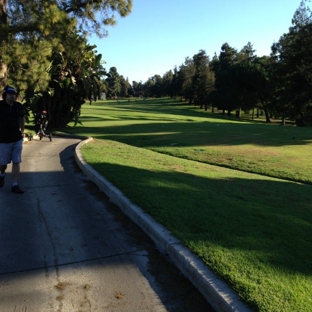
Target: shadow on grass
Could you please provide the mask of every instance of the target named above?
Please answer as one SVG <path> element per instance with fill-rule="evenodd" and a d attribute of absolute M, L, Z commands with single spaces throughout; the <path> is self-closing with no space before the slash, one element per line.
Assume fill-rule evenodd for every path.
<path fill-rule="evenodd" d="M 168 114 L 166 113 L 174 114 L 178 116 L 184 116 L 204 118 L 224 120 L 228 120 L 230 122 L 248 122 L 265 124 L 270 125 L 281 125 L 281 120 L 277 120 L 271 119 L 271 123 L 265 123 L 265 116 L 261 115 L 252 120 L 252 114 L 245 113 L 238 119 L 233 112 L 229 115 L 221 110 L 215 109 L 213 113 L 209 107 L 208 111 L 196 104 L 189 104 L 188 102 L 182 101 L 178 99 L 169 98 L 165 98 L 157 99 L 151 98 L 144 101 L 141 100 L 143 99 L 126 101 L 114 102 L 107 101 L 107 102 L 100 101 L 97 106 L 108 106 L 114 109 L 121 110 L 138 111 L 143 113 Z M 286 124 L 292 126 L 295 124 L 291 121 L 287 121 Z"/>
<path fill-rule="evenodd" d="M 312 128 L 286 127 L 234 118 L 217 113 L 205 112 L 199 109 L 197 105 L 193 106 L 170 98 L 162 99 L 132 100 L 110 101 L 100 101 L 92 106 L 86 106 L 82 113 L 88 114 L 79 118 L 83 125 L 64 129 L 67 132 L 79 134 L 88 134 L 101 139 L 109 139 L 139 147 L 154 148 L 169 146 L 172 142 L 181 147 L 204 146 L 220 146 L 224 145 L 233 146 L 252 144 L 260 146 L 278 147 L 288 145 L 305 145 L 311 143 L 312 137 Z"/>
<path fill-rule="evenodd" d="M 138 112 L 146 114 L 151 114 L 160 115 L 169 114 L 184 117 L 208 118 L 217 119 L 221 119 L 230 121 L 241 122 L 246 122 L 247 120 L 237 118 L 219 113 L 213 113 L 200 109 L 198 105 L 189 105 L 185 102 L 181 102 L 176 100 L 168 99 L 149 99 L 145 101 L 139 100 L 127 102 L 105 102 L 99 103 L 99 109 L 95 106 L 89 109 L 96 110 L 103 112 L 102 104 L 105 108 L 105 111 L 110 110 L 123 110 L 133 112 Z"/>
<path fill-rule="evenodd" d="M 312 274 L 312 221 L 311 186 L 274 180 L 256 179 L 249 180 L 233 177 L 220 180 L 200 177 L 189 174 L 176 172 L 156 172 L 120 165 L 115 165 L 104 163 L 93 163 L 93 167 L 121 190 L 130 200 L 138 205 L 164 225 L 175 235 L 187 244 L 204 244 L 207 248 L 213 244 L 229 250 L 240 250 L 254 254 L 258 261 L 294 274 L 301 273 L 308 276 Z"/>
<path fill-rule="evenodd" d="M 173 142 L 180 146 L 215 146 L 226 145 L 233 146 L 251 144 L 261 146 L 269 146 L 302 145 L 310 144 L 312 140 L 312 129 L 289 127 L 268 126 L 264 124 L 236 123 L 222 123 L 206 121 L 202 122 L 178 122 L 171 119 L 172 118 L 165 119 L 161 122 L 156 122 L 152 118 L 138 117 L 137 120 L 144 122 L 127 125 L 106 125 L 100 122 L 105 120 L 112 122 L 113 119 L 95 119 L 100 123 L 91 127 L 83 126 L 84 121 L 93 121 L 93 117 L 85 117 L 82 120 L 82 126 L 64 129 L 75 134 L 92 133 L 95 138 L 113 140 L 139 147 L 160 147 L 169 146 Z M 127 117 L 127 120 L 136 120 L 136 117 L 131 118 Z"/>

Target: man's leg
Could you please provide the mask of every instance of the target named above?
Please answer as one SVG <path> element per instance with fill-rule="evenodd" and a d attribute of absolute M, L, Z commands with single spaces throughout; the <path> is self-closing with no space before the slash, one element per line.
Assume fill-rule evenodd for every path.
<path fill-rule="evenodd" d="M 3 175 L 5 174 L 5 170 L 7 169 L 7 165 L 0 165 L 0 174 Z"/>
<path fill-rule="evenodd" d="M 20 172 L 20 163 L 13 163 L 12 166 L 12 179 L 13 185 L 16 185 L 18 183 L 18 179 Z"/>
<path fill-rule="evenodd" d="M 7 165 L 10 161 L 10 148 L 11 148 L 9 144 L 1 143 L 0 144 L 0 187 L 3 187 L 5 183 L 5 174 L 6 176 L 5 170 L 7 169 Z"/>
<path fill-rule="evenodd" d="M 5 175 L 6 175 L 5 171 L 7 167 L 7 165 L 0 165 L 0 187 L 3 187 L 5 182 Z"/>
<path fill-rule="evenodd" d="M 22 140 L 19 141 L 14 143 L 13 147 L 12 158 L 12 192 L 20 194 L 24 193 L 24 192 L 18 185 L 18 180 L 20 172 L 20 162 L 22 161 L 21 157 L 22 151 Z"/>

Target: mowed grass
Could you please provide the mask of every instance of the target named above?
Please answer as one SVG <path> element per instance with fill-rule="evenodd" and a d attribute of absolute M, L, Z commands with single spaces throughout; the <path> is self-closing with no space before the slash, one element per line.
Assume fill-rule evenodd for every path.
<path fill-rule="evenodd" d="M 88 163 L 120 189 L 127 196 L 165 226 L 222 278 L 229 283 L 255 311 L 312 311 L 312 231 L 311 176 L 312 128 L 283 127 L 276 124 L 269 125 L 259 121 L 237 120 L 217 114 L 209 113 L 173 100 L 157 100 L 113 102 L 109 101 L 86 104 L 82 107 L 81 125 L 67 128 L 66 132 L 95 137 L 94 141 L 83 146 L 82 153 Z"/>

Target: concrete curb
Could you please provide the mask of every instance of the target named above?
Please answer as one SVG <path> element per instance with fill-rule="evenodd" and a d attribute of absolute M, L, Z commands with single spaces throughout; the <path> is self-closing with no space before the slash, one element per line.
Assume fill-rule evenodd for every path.
<path fill-rule="evenodd" d="M 250 312 L 251 310 L 241 301 L 236 293 L 225 283 L 221 280 L 195 255 L 187 248 L 164 227 L 156 221 L 139 207 L 133 204 L 123 193 L 91 167 L 82 157 L 81 146 L 94 139 L 88 138 L 76 145 L 75 152 L 75 158 L 76 162 L 81 169 L 91 181 L 98 185 L 99 189 L 105 193 L 109 197 L 110 201 L 117 205 L 130 219 L 143 229 L 146 234 L 150 236 L 158 247 L 167 254 L 169 258 L 201 293 L 216 311 L 224 311 Z M 84 140 L 85 137 L 78 137 Z"/>

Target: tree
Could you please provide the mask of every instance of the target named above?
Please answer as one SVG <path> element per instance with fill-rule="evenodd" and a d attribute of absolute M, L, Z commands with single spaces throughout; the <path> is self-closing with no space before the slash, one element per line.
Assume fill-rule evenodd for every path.
<path fill-rule="evenodd" d="M 68 40 L 74 40 L 76 44 L 76 49 L 72 51 L 64 51 L 54 50 L 52 57 L 52 61 L 48 72 L 51 78 L 48 87 L 46 91 L 35 91 L 31 87 L 26 90 L 26 103 L 30 108 L 33 113 L 44 109 L 48 111 L 49 124 L 54 127 L 64 127 L 73 119 L 77 124 L 81 106 L 87 98 L 90 102 L 97 99 L 102 91 L 103 85 L 101 81 L 101 77 L 107 74 L 101 64 L 101 54 L 96 54 L 95 47 L 88 44 L 85 38 L 73 34 L 68 36 Z"/>
<path fill-rule="evenodd" d="M 193 103 L 195 95 L 195 90 L 194 92 L 192 81 L 193 81 L 193 77 L 195 73 L 195 67 L 194 62 L 191 58 L 187 57 L 185 60 L 184 64 L 182 64 L 179 68 L 177 79 L 177 81 L 176 81 L 180 91 L 180 96 L 185 98 L 185 100 L 188 100 L 190 104 Z"/>
<path fill-rule="evenodd" d="M 95 33 L 100 36 L 104 36 L 108 34 L 107 30 L 107 26 L 116 25 L 116 20 L 115 11 L 122 17 L 128 16 L 132 9 L 132 0 L 78 0 L 74 1 L 68 0 L 52 0 L 48 1 L 42 0 L 27 1 L 19 0 L 1 0 L 0 4 L 2 8 L 0 12 L 2 15 L 1 19 L 0 32 L 5 34 L 9 33 L 14 34 L 29 32 L 40 34 L 56 33 L 55 26 L 59 25 L 59 30 L 72 20 L 76 20 L 77 31 L 83 34 L 90 32 Z M 9 16 L 10 23 L 7 21 Z"/>
<path fill-rule="evenodd" d="M 153 89 L 155 85 L 155 80 L 151 77 L 149 78 L 148 78 L 146 82 L 142 85 L 143 89 L 143 96 L 144 98 L 149 97 L 155 96 L 154 95 L 154 91 Z"/>
<path fill-rule="evenodd" d="M 157 98 L 159 98 L 163 96 L 164 92 L 163 82 L 163 78 L 159 75 L 155 75 L 150 79 L 154 82 L 153 83 L 151 90 L 151 95 Z"/>
<path fill-rule="evenodd" d="M 249 73 L 246 77 L 246 84 L 252 89 L 255 94 L 257 98 L 256 106 L 261 109 L 265 112 L 266 122 L 270 122 L 270 112 L 273 112 L 273 92 L 279 80 L 272 74 L 276 64 L 274 60 L 266 55 L 262 57 L 256 57 L 249 65 Z"/>
<path fill-rule="evenodd" d="M 109 69 L 108 78 L 107 76 L 106 81 L 108 84 L 108 97 L 112 98 L 116 98 L 120 95 L 122 86 L 121 85 L 120 76 L 118 72 L 116 67 L 112 67 Z"/>
<path fill-rule="evenodd" d="M 168 96 L 173 97 L 173 84 L 172 86 L 173 78 L 173 74 L 172 70 L 169 70 L 163 75 L 162 80 L 163 91 L 164 95 Z"/>
<path fill-rule="evenodd" d="M 127 97 L 131 95 L 132 93 L 132 88 L 127 78 L 126 80 L 122 74 L 120 77 L 120 83 L 121 87 L 120 96 L 123 97 Z"/>
<path fill-rule="evenodd" d="M 95 46 L 86 45 L 85 50 L 86 53 L 82 62 L 79 75 L 78 80 L 81 84 L 84 90 L 83 97 L 89 100 L 91 105 L 93 100 L 95 101 L 101 97 L 101 92 L 107 92 L 107 87 L 104 82 L 104 76 L 107 76 L 106 70 L 102 67 L 102 54 L 96 54 Z M 76 64 L 77 70 L 80 64 Z"/>
<path fill-rule="evenodd" d="M 210 99 L 210 93 L 214 90 L 214 86 L 215 80 L 214 74 L 211 70 L 210 65 L 209 58 L 204 50 L 200 50 L 199 53 L 193 56 L 193 59 L 195 67 L 195 73 L 192 80 L 193 88 L 195 92 L 196 103 L 200 105 L 200 109 L 201 108 L 205 107 L 205 110 L 207 110 Z"/>
<path fill-rule="evenodd" d="M 5 63 L 1 62 L 1 56 L 0 58 L 0 88 L 4 89 L 7 76 L 7 67 Z M 6 0 L 0 0 L 0 25 L 6 25 L 7 23 L 6 3 Z M 7 41 L 7 34 L 5 33 L 0 31 L 0 55 L 3 55 L 4 50 L 6 41 Z"/>
<path fill-rule="evenodd" d="M 236 117 L 240 117 L 241 110 L 247 111 L 254 108 L 255 106 L 259 106 L 260 94 L 264 100 L 264 85 L 266 81 L 263 75 L 265 74 L 264 70 L 264 66 L 260 66 L 259 58 L 254 54 L 255 51 L 252 44 L 249 41 L 237 54 L 236 62 L 231 65 L 229 69 L 232 75 L 233 95 L 233 99 L 236 104 Z M 266 107 L 262 107 L 267 111 Z"/>
<path fill-rule="evenodd" d="M 177 66 L 175 66 L 173 70 L 173 74 L 172 78 L 171 87 L 172 97 L 176 97 L 180 93 L 179 78 L 179 74 Z"/>
<path fill-rule="evenodd" d="M 219 109 L 228 110 L 228 115 L 232 110 L 236 110 L 236 116 L 240 117 L 241 109 L 246 111 L 254 108 L 260 102 L 266 113 L 267 121 L 269 121 L 268 106 L 269 101 L 268 97 L 269 86 L 268 65 L 269 63 L 265 61 L 267 59 L 261 59 L 254 55 L 254 50 L 252 44 L 249 42 L 238 52 L 226 43 L 221 48 L 221 52 L 218 58 L 216 54 L 211 62 L 211 66 L 215 72 L 216 78 L 215 89 L 217 90 L 212 93 L 212 101 L 216 104 Z"/>
<path fill-rule="evenodd" d="M 49 1 L 37 0 L 29 2 L 22 0 L 0 0 L 0 66 L 1 70 L 0 77 L 0 83 L 3 87 L 6 83 L 13 83 L 20 91 L 24 91 L 27 105 L 31 105 L 32 101 L 45 92 L 58 99 L 70 96 L 67 100 L 61 101 L 67 108 L 67 115 L 77 115 L 82 104 L 80 100 L 77 108 L 66 106 L 76 97 L 80 98 L 85 89 L 93 90 L 86 98 L 90 98 L 92 92 L 94 97 L 95 86 L 100 84 L 98 74 L 89 74 L 76 79 L 75 69 L 67 71 L 79 59 L 84 59 L 87 55 L 79 55 L 77 40 L 85 40 L 89 30 L 100 36 L 107 36 L 107 27 L 116 23 L 115 15 L 116 11 L 122 17 L 126 16 L 131 12 L 132 0 L 79 0 L 75 1 L 63 0 L 53 0 Z M 55 82 L 52 77 L 60 73 L 60 79 L 55 87 Z M 54 70 L 56 61 L 60 61 L 59 73 Z M 86 64 L 80 67 L 89 70 L 93 67 Z M 72 52 L 76 59 L 68 57 Z M 54 120 L 57 124 L 63 124 L 63 121 L 59 123 Z M 62 92 L 68 88 L 68 92 Z M 71 63 L 66 63 L 69 59 Z"/>
<path fill-rule="evenodd" d="M 133 94 L 136 98 L 137 97 L 143 96 L 143 85 L 141 81 L 140 82 L 134 81 L 133 80 L 132 85 Z"/>
<path fill-rule="evenodd" d="M 213 93 L 213 99 L 215 103 L 218 108 L 223 110 L 223 114 L 227 109 L 229 114 L 234 109 L 238 106 L 236 93 L 238 93 L 234 84 L 235 80 L 235 71 L 232 66 L 237 62 L 237 53 L 236 49 L 232 48 L 228 43 L 224 43 L 221 47 L 221 51 L 218 58 L 215 56 L 212 61 L 211 65 L 214 72 L 216 80 L 215 83 L 216 92 Z"/>
<path fill-rule="evenodd" d="M 276 95 L 280 102 L 289 107 L 286 111 L 289 118 L 293 119 L 298 126 L 312 125 L 312 77 L 311 73 L 312 67 L 312 56 L 310 52 L 312 48 L 312 16 L 310 8 L 306 5 L 307 1 L 301 1 L 300 5 L 294 14 L 292 21 L 293 26 L 289 28 L 289 32 L 280 37 L 278 42 L 272 45 L 272 57 L 276 60 L 277 66 L 275 71 L 278 78 L 282 82 L 277 90 Z"/>

